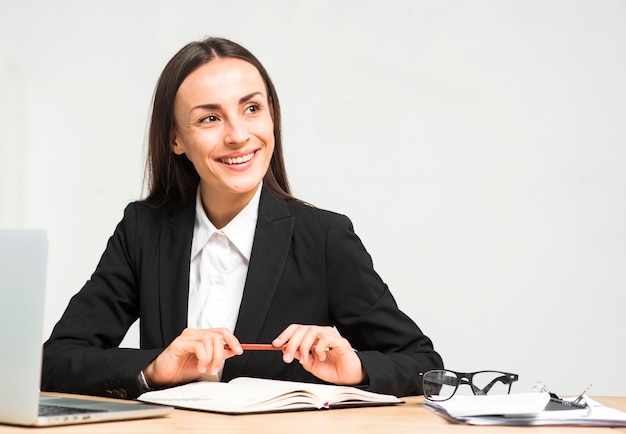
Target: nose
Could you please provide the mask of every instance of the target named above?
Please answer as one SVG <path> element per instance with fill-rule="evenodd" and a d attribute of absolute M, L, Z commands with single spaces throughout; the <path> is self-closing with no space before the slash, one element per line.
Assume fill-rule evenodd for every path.
<path fill-rule="evenodd" d="M 225 136 L 225 143 L 230 146 L 240 146 L 244 144 L 249 140 L 250 136 L 245 120 L 238 117 L 229 119 L 226 123 Z"/>

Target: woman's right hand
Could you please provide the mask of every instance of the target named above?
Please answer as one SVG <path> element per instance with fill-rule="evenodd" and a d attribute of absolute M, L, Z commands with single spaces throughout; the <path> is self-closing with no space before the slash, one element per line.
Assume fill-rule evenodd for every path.
<path fill-rule="evenodd" d="M 152 387 L 164 387 L 191 382 L 206 373 L 217 376 L 225 359 L 237 355 L 241 355 L 243 351 L 238 340 L 229 330 L 224 328 L 210 329 L 195 329 L 187 328 L 154 360 L 143 370 L 148 385 Z"/>

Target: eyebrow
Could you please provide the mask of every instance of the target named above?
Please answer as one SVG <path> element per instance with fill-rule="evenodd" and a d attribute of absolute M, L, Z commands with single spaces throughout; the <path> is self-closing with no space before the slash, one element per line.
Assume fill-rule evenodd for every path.
<path fill-rule="evenodd" d="M 198 109 L 217 110 L 221 108 L 221 104 L 209 103 L 208 104 L 204 104 L 198 105 L 192 108 L 191 111 Z M 242 104 L 248 101 L 257 95 L 262 95 L 262 93 L 257 91 L 244 96 L 239 99 L 238 104 Z"/>

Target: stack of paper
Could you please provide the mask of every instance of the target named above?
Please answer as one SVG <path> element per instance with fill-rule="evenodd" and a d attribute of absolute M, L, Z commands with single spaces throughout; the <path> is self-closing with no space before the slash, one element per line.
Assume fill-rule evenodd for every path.
<path fill-rule="evenodd" d="M 454 396 L 449 401 L 437 402 L 426 400 L 425 407 L 453 422 L 477 425 L 521 425 L 525 426 L 540 425 L 564 425 L 626 427 L 626 413 L 605 406 L 585 396 L 586 408 L 582 409 L 553 410 L 547 411 L 545 409 L 550 399 L 549 393 L 523 393 L 516 394 L 493 396 Z"/>

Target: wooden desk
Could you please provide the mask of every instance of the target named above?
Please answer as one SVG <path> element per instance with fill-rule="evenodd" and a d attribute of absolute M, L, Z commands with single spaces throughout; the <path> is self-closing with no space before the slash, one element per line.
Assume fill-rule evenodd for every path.
<path fill-rule="evenodd" d="M 161 418 L 76 425 L 58 427 L 40 428 L 47 433 L 101 433 L 105 434 L 124 433 L 147 433 L 151 434 L 189 432 L 193 433 L 224 432 L 231 434 L 268 433 L 277 434 L 312 433 L 371 434 L 391 433 L 395 434 L 414 433 L 471 433 L 519 433 L 524 430 L 532 434 L 555 433 L 565 434 L 576 433 L 595 434 L 626 433 L 626 428 L 566 427 L 483 427 L 452 424 L 418 405 L 423 401 L 423 397 L 404 398 L 406 404 L 398 406 L 330 410 L 233 416 L 182 410 L 176 410 L 171 415 Z M 609 406 L 626 412 L 626 397 L 593 397 L 598 401 Z M 39 429 L 0 425 L 0 434 L 33 432 Z"/>

